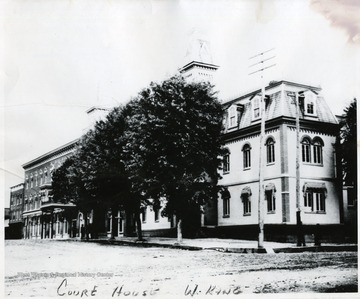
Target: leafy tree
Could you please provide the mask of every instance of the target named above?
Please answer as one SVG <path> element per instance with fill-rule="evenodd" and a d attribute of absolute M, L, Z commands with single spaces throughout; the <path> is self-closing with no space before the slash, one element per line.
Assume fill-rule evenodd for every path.
<path fill-rule="evenodd" d="M 343 118 L 340 123 L 341 127 L 340 135 L 341 139 L 342 155 L 343 165 L 343 169 L 345 176 L 345 183 L 348 185 L 353 185 L 356 193 L 357 187 L 357 115 L 357 104 L 355 98 L 344 110 Z"/>
<path fill-rule="evenodd" d="M 78 196 L 74 182 L 70 179 L 69 174 L 69 170 L 74 163 L 74 157 L 68 157 L 62 165 L 52 173 L 52 190 L 53 196 L 56 202 L 66 203 L 73 202 L 77 200 Z"/>
<path fill-rule="evenodd" d="M 94 129 L 88 131 L 80 140 L 74 154 L 68 162 L 62 165 L 64 166 L 56 177 L 54 182 L 57 196 L 65 200 L 73 195 L 74 201 L 82 212 L 86 215 L 92 210 L 99 213 L 105 213 L 105 210 L 111 209 L 113 217 L 119 208 L 125 209 L 129 217 L 133 214 L 140 214 L 139 210 L 140 203 L 137 196 L 130 193 L 130 183 L 124 167 L 123 158 L 123 136 L 125 125 L 124 108 L 118 107 L 110 112 L 104 121 L 100 121 L 96 123 Z M 138 229 L 138 238 L 142 240 L 141 223 L 137 225 Z M 113 226 L 112 231 L 114 234 L 116 222 L 112 220 Z M 94 225 L 94 229 L 103 225 L 102 222 Z M 87 217 L 85 217 L 85 225 L 87 228 Z"/>
<path fill-rule="evenodd" d="M 141 91 L 128 105 L 127 127 L 125 131 L 126 147 L 126 164 L 134 192 L 141 195 L 145 198 L 152 198 L 155 202 L 155 208 L 159 207 L 160 199 L 166 197 L 166 204 L 164 215 L 170 216 L 176 213 L 178 233 L 178 239 L 180 243 L 182 236 L 182 221 L 195 210 L 200 214 L 200 208 L 207 200 L 216 198 L 218 190 L 217 184 L 219 176 L 217 171 L 221 162 L 220 157 L 223 153 L 220 137 L 222 126 L 222 108 L 215 95 L 209 83 L 189 83 L 179 76 L 175 76 L 159 84 L 151 83 L 149 87 Z"/>

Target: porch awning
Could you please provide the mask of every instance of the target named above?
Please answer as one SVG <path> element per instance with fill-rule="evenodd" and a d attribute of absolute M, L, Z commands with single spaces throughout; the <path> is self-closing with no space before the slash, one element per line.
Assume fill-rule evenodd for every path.
<path fill-rule="evenodd" d="M 248 186 L 247 186 L 242 189 L 240 197 L 243 199 L 243 198 L 248 197 L 252 195 L 251 188 Z"/>
<path fill-rule="evenodd" d="M 321 182 L 306 182 L 303 187 L 303 192 L 305 193 L 309 190 L 314 190 L 323 191 L 325 193 L 327 192 L 326 185 L 325 183 Z"/>
<path fill-rule="evenodd" d="M 265 186 L 265 191 L 271 191 L 276 192 L 276 188 L 274 183 L 270 183 Z"/>

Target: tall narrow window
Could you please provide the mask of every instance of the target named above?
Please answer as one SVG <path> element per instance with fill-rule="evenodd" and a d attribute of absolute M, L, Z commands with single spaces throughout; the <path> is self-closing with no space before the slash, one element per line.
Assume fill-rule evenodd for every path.
<path fill-rule="evenodd" d="M 224 199 L 223 197 L 223 217 L 229 217 L 230 215 L 230 198 L 225 197 Z"/>
<path fill-rule="evenodd" d="M 243 188 L 241 192 L 241 198 L 243 205 L 243 214 L 246 215 L 250 215 L 251 213 L 251 197 L 252 193 L 250 187 L 247 186 Z"/>
<path fill-rule="evenodd" d="M 243 168 L 246 169 L 251 167 L 251 148 L 249 144 L 245 144 L 243 147 Z"/>
<path fill-rule="evenodd" d="M 223 158 L 223 172 L 226 173 L 230 172 L 230 154 L 228 153 L 224 155 Z"/>
<path fill-rule="evenodd" d="M 159 222 L 160 213 L 160 209 L 158 208 L 154 208 L 154 218 L 155 222 Z"/>
<path fill-rule="evenodd" d="M 266 143 L 267 153 L 267 164 L 270 164 L 275 162 L 275 150 L 274 145 L 275 143 L 273 138 L 268 138 Z"/>
<path fill-rule="evenodd" d="M 302 143 L 302 161 L 308 163 L 312 162 L 311 161 L 311 157 L 310 140 L 308 138 L 304 138 L 301 143 Z"/>
<path fill-rule="evenodd" d="M 233 105 L 229 108 L 228 112 L 229 118 L 229 128 L 235 127 L 237 124 L 237 112 L 236 107 L 237 106 Z"/>
<path fill-rule="evenodd" d="M 252 101 L 253 118 L 253 120 L 256 120 L 260 118 L 260 99 L 259 97 L 255 97 Z"/>
<path fill-rule="evenodd" d="M 319 140 L 315 140 L 313 144 L 313 160 L 315 164 L 323 164 L 322 146 L 321 142 Z"/>
<path fill-rule="evenodd" d="M 147 209 L 145 206 L 142 210 L 142 222 L 146 223 L 144 222 L 146 222 L 147 214 Z"/>
<path fill-rule="evenodd" d="M 275 213 L 276 209 L 276 199 L 275 195 L 276 189 L 274 184 L 273 183 L 269 183 L 265 188 L 265 198 L 267 202 L 267 212 L 270 213 Z"/>
<path fill-rule="evenodd" d="M 267 202 L 267 210 L 270 214 L 271 213 L 275 212 L 276 208 L 275 201 L 275 197 L 272 190 L 268 191 L 266 191 L 265 194 Z"/>

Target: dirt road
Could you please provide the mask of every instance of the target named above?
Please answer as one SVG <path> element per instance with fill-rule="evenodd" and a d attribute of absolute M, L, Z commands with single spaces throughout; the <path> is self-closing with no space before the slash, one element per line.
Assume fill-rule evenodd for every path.
<path fill-rule="evenodd" d="M 162 298 L 185 297 L 204 298 L 225 296 L 229 297 L 253 293 L 282 293 L 357 292 L 357 252 L 330 253 L 250 254 L 223 253 L 210 250 L 196 251 L 156 248 L 143 248 L 123 246 L 100 245 L 95 243 L 69 242 L 51 240 L 41 241 L 20 240 L 5 242 L 5 292 L 6 296 L 95 297 L 151 297 Z"/>

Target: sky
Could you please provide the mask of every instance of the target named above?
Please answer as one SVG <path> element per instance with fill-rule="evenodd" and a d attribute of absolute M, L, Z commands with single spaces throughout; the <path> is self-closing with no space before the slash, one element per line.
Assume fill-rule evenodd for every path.
<path fill-rule="evenodd" d="M 273 49 L 275 66 L 264 73 L 265 81 L 286 80 L 322 87 L 324 96 L 334 114 L 341 114 L 350 101 L 359 95 L 360 81 L 360 5 L 357 0 L 287 0 L 190 1 L 184 0 L 175 1 L 143 0 L 133 1 L 55 0 L 51 1 L 39 0 L 5 0 L 0 3 L 1 40 L 0 47 L 0 78 L 2 95 L 0 101 L 0 202 L 9 207 L 9 187 L 23 182 L 24 172 L 21 165 L 82 135 L 89 122 L 86 110 L 93 106 L 112 107 L 126 103 L 152 81 L 161 81 L 175 74 L 185 63 L 185 56 L 191 39 L 195 37 L 206 40 L 210 43 L 213 63 L 220 66 L 213 81 L 220 100 L 224 101 L 261 87 L 260 75 L 250 75 L 252 60 L 248 58 L 266 50 Z"/>

